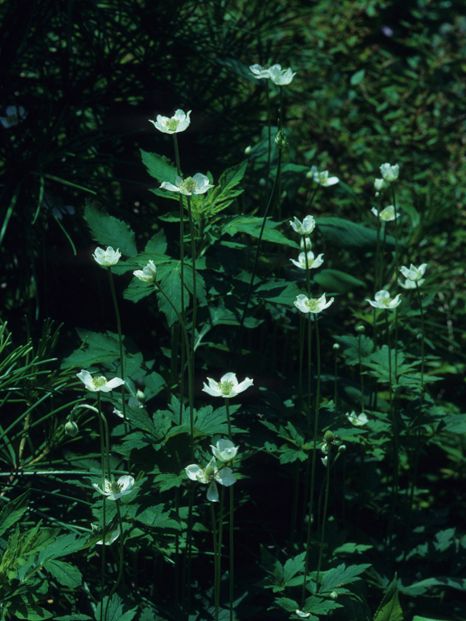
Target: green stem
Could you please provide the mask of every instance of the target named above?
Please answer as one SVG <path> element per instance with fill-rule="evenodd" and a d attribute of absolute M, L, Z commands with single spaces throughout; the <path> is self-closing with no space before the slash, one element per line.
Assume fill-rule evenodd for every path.
<path fill-rule="evenodd" d="M 182 196 L 179 193 L 179 240 L 180 262 L 180 278 L 181 282 L 180 291 L 180 301 L 181 309 L 180 313 L 183 325 L 185 322 L 185 293 L 184 289 L 185 285 L 184 273 L 185 269 L 184 250 L 184 209 Z M 185 356 L 189 356 L 189 348 L 185 351 L 181 344 L 180 361 L 180 425 L 182 422 L 182 417 L 184 398 L 184 376 Z M 175 159 L 178 177 L 181 177 L 181 168 L 179 148 L 177 134 L 173 134 Z"/>
<path fill-rule="evenodd" d="M 269 212 L 273 204 L 281 173 L 282 147 L 278 144 L 278 158 L 276 172 L 273 184 L 264 213 L 257 243 L 252 273 L 247 292 L 240 323 L 240 330 L 244 329 L 243 328 L 253 289 L 259 258 L 261 244 Z"/>
<path fill-rule="evenodd" d="M 106 536 L 106 498 L 104 495 L 102 502 L 102 543 L 101 566 L 100 570 L 101 576 L 101 604 L 100 608 L 99 621 L 102 621 L 103 617 L 103 599 L 105 594 L 106 552 L 105 540 Z M 102 477 L 103 481 L 105 480 L 106 472 L 106 460 L 105 437 L 105 433 L 103 423 L 103 418 L 101 408 L 101 400 L 100 393 L 97 391 L 97 400 L 98 418 L 100 442 Z"/>
<path fill-rule="evenodd" d="M 326 473 L 325 488 L 324 501 L 322 521 L 321 533 L 321 537 L 318 560 L 317 571 L 317 578 L 316 576 L 317 587 L 319 586 L 321 569 L 322 567 L 323 551 L 325 539 L 325 531 L 326 525 L 329 500 L 330 478 L 330 455 L 328 455 L 328 459 L 326 467 Z"/>
<path fill-rule="evenodd" d="M 234 487 L 230 485 L 229 492 L 229 621 L 233 621 L 234 586 L 235 553 L 234 544 Z"/>
<path fill-rule="evenodd" d="M 218 555 L 217 542 L 217 529 L 215 511 L 214 503 L 210 502 L 211 512 L 212 529 L 213 541 L 214 567 L 214 595 L 215 617 L 215 621 L 218 621 L 219 615 L 219 589 L 218 564 L 217 559 Z"/>
<path fill-rule="evenodd" d="M 117 328 L 119 348 L 120 366 L 121 379 L 125 380 L 125 361 L 122 330 L 121 317 L 116 292 L 113 274 L 110 267 L 108 269 L 109 280 L 111 295 L 114 308 Z M 128 433 L 129 429 L 128 422 L 126 415 L 125 390 L 125 386 L 121 385 L 121 395 L 122 411 L 125 428 L 125 432 Z"/>
<path fill-rule="evenodd" d="M 313 515 L 313 509 L 315 490 L 315 479 L 317 456 L 317 439 L 319 424 L 320 400 L 321 363 L 320 356 L 320 336 L 318 319 L 316 319 L 316 353 L 317 375 L 316 385 L 315 406 L 313 444 L 313 450 L 311 468 L 311 485 L 308 510 L 308 518 L 306 542 L 306 550 L 304 576 L 302 588 L 302 599 L 304 604 L 305 594 L 305 590 L 309 569 L 310 560 L 311 534 Z"/>
<path fill-rule="evenodd" d="M 231 420 L 229 404 L 229 399 L 225 398 L 225 405 L 227 421 L 228 436 L 231 440 L 232 437 Z"/>

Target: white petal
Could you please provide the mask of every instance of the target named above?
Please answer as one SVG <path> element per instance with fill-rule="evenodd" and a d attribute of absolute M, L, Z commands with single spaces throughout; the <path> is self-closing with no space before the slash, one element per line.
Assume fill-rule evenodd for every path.
<path fill-rule="evenodd" d="M 189 479 L 195 481 L 199 481 L 199 479 L 203 477 L 204 473 L 202 469 L 199 465 L 195 464 L 192 464 L 185 467 L 185 471 Z"/>
<path fill-rule="evenodd" d="M 94 388 L 91 374 L 86 370 L 81 370 L 77 375 L 78 378 L 82 381 L 86 388 L 90 390 L 94 391 Z"/>
<path fill-rule="evenodd" d="M 122 495 L 128 494 L 134 486 L 135 480 L 131 475 L 124 475 L 120 477 L 119 476 L 118 482 L 120 489 Z"/>
<path fill-rule="evenodd" d="M 237 480 L 235 475 L 229 467 L 225 467 L 218 471 L 215 476 L 216 481 L 220 483 L 223 486 L 228 487 L 234 484 Z"/>
<path fill-rule="evenodd" d="M 207 491 L 207 499 L 212 502 L 218 502 L 219 500 L 218 489 L 216 484 L 213 480 L 209 485 Z"/>
<path fill-rule="evenodd" d="M 235 390 L 236 394 L 237 394 L 246 390 L 253 385 L 253 380 L 250 378 L 246 377 L 243 381 L 236 386 Z"/>

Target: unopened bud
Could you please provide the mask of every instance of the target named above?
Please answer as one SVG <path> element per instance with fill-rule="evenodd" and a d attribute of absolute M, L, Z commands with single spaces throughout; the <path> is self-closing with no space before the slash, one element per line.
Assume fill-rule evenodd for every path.
<path fill-rule="evenodd" d="M 333 350 L 336 351 L 340 350 L 340 345 L 338 343 L 334 343 L 333 346 Z"/>
<path fill-rule="evenodd" d="M 136 396 L 138 400 L 143 401 L 145 400 L 145 395 L 143 391 L 139 389 L 136 392 Z"/>
<path fill-rule="evenodd" d="M 244 150 L 244 154 L 247 155 L 251 154 L 252 148 L 249 144 Z"/>
<path fill-rule="evenodd" d="M 365 326 L 362 324 L 358 324 L 356 327 L 356 332 L 359 334 L 363 334 L 365 331 Z"/>
<path fill-rule="evenodd" d="M 71 437 L 75 437 L 79 432 L 79 428 L 77 424 L 73 421 L 67 421 L 64 427 L 66 435 L 70 436 Z"/>
<path fill-rule="evenodd" d="M 324 439 L 325 443 L 330 444 L 334 442 L 335 438 L 334 434 L 330 431 L 326 431 L 324 435 Z"/>

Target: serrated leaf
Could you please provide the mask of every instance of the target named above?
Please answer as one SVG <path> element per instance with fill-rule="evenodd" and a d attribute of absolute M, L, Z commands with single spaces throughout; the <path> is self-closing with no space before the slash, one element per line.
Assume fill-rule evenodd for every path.
<path fill-rule="evenodd" d="M 105 619 L 105 621 L 132 621 L 137 613 L 137 608 L 133 608 L 125 613 L 120 596 L 115 593 L 110 599 L 106 596 L 97 605 L 95 611 L 95 620 Z"/>
<path fill-rule="evenodd" d="M 165 507 L 162 503 L 145 509 L 134 518 L 143 524 L 154 528 L 179 530 L 180 526 L 177 520 L 171 517 L 169 512 L 165 511 Z"/>
<path fill-rule="evenodd" d="M 143 164 L 144 164 L 149 175 L 161 183 L 166 180 L 171 183 L 175 183 L 177 176 L 177 171 L 175 166 L 164 156 L 142 150 L 140 150 L 141 157 Z"/>
<path fill-rule="evenodd" d="M 345 564 L 341 564 L 334 568 L 326 571 L 322 581 L 321 590 L 324 592 L 330 592 L 336 588 L 352 583 L 360 579 L 360 575 L 372 565 L 368 564 L 361 564 L 346 566 Z"/>
<path fill-rule="evenodd" d="M 400 605 L 396 580 L 394 580 L 389 586 L 374 616 L 374 621 L 403 621 L 404 618 L 402 609 Z"/>
<path fill-rule="evenodd" d="M 135 235 L 131 228 L 124 222 L 98 209 L 91 203 L 87 203 L 84 213 L 84 217 L 91 231 L 92 236 L 95 241 L 105 246 L 111 246 L 115 249 L 119 248 L 123 255 L 131 256 L 135 256 L 137 252 L 135 240 Z"/>
<path fill-rule="evenodd" d="M 344 293 L 358 287 L 365 287 L 365 283 L 359 279 L 342 271 L 334 269 L 324 269 L 318 272 L 314 277 L 315 282 L 328 292 Z"/>
<path fill-rule="evenodd" d="M 237 216 L 228 222 L 223 228 L 222 234 L 233 236 L 239 233 L 247 234 L 254 238 L 259 238 L 263 220 L 261 217 L 249 216 Z M 275 222 L 268 218 L 262 236 L 262 240 L 294 248 L 296 248 L 296 243 L 284 236 L 278 228 L 281 223 Z"/>
<path fill-rule="evenodd" d="M 353 248 L 362 248 L 375 246 L 377 241 L 377 234 L 376 230 L 343 218 L 329 216 L 327 217 L 320 217 L 316 219 L 319 230 L 326 239 L 338 246 Z M 394 245 L 394 238 L 388 235 L 385 242 L 390 245 Z"/>
<path fill-rule="evenodd" d="M 8 502 L 2 509 L 0 513 L 0 537 L 12 526 L 22 518 L 28 507 L 27 503 L 29 492 L 26 491 Z"/>
<path fill-rule="evenodd" d="M 82 575 L 79 569 L 70 563 L 53 559 L 48 561 L 44 565 L 45 569 L 63 586 L 73 589 L 78 587 L 82 582 Z"/>

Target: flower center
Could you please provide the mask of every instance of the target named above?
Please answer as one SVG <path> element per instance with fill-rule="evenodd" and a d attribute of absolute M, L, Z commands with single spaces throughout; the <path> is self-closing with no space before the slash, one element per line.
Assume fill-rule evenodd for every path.
<path fill-rule="evenodd" d="M 178 127 L 178 120 L 173 118 L 169 118 L 166 124 L 167 128 L 171 131 L 176 131 Z"/>
<path fill-rule="evenodd" d="M 107 381 L 107 379 L 103 376 L 99 376 L 95 378 L 94 379 L 94 386 L 97 388 L 101 388 L 106 385 Z"/>
<path fill-rule="evenodd" d="M 220 384 L 220 389 L 222 393 L 222 394 L 227 396 L 230 395 L 233 387 L 233 382 L 229 381 L 225 381 Z"/>
<path fill-rule="evenodd" d="M 194 179 L 192 177 L 188 177 L 182 181 L 181 187 L 183 188 L 183 189 L 191 194 L 195 191 L 196 187 L 196 183 Z"/>

